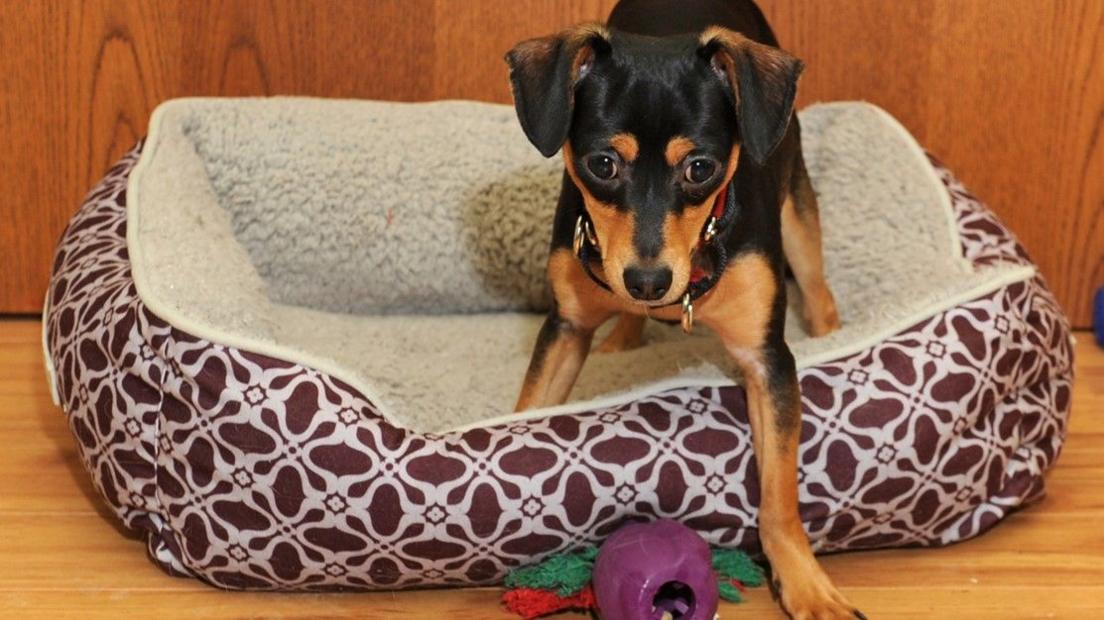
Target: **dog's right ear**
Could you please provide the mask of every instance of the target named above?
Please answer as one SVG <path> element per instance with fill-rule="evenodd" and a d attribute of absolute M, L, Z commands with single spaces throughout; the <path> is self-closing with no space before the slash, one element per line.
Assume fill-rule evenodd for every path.
<path fill-rule="evenodd" d="M 551 157 L 566 141 L 572 118 L 576 86 L 590 70 L 597 56 L 610 52 L 609 33 L 603 26 L 587 24 L 575 27 L 557 35 L 523 41 L 508 52 L 505 58 L 509 66 L 515 108 L 521 125 L 528 138 L 545 157 Z"/>
<path fill-rule="evenodd" d="M 798 79 L 803 68 L 801 61 L 780 49 L 749 40 L 743 35 L 721 27 L 711 27 L 702 34 L 699 54 L 709 61 L 718 78 L 727 86 L 736 109 L 743 147 L 757 164 L 762 165 L 775 149 L 784 136 L 792 116 Z"/>

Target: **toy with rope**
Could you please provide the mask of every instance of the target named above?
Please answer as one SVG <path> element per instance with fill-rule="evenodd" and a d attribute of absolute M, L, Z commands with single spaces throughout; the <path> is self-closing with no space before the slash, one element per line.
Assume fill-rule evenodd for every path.
<path fill-rule="evenodd" d="M 632 523 L 617 530 L 600 548 L 590 547 L 576 552 L 553 555 L 534 565 L 515 569 L 507 575 L 502 600 L 508 610 L 528 620 L 559 612 L 571 610 L 596 613 L 605 620 L 713 620 L 720 599 L 732 602 L 740 602 L 745 588 L 760 586 L 764 581 L 764 572 L 747 555 L 738 550 L 710 548 L 695 532 L 673 521 L 662 520 L 650 523 Z"/>

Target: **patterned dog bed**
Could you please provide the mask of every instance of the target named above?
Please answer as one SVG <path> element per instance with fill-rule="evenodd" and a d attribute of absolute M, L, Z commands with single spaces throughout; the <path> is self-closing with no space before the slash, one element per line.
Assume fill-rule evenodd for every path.
<path fill-rule="evenodd" d="M 149 137 L 108 173 L 74 216 L 57 250 L 47 302 L 44 337 L 51 380 L 96 487 L 127 527 L 144 534 L 153 560 L 170 573 L 194 576 L 221 587 L 275 589 L 394 588 L 495 583 L 509 567 L 598 540 L 629 518 L 676 517 L 716 544 L 755 549 L 758 493 L 742 389 L 731 380 L 722 352 L 708 333 L 687 337 L 662 325 L 649 326 L 644 348 L 591 357 L 568 404 L 515 416 L 509 413 L 547 297 L 542 268 L 560 170 L 531 151 L 508 107 L 462 102 L 414 104 L 275 99 L 173 101 L 154 113 Z M 1043 474 L 1059 454 L 1069 412 L 1072 365 L 1069 326 L 1026 254 L 1000 222 L 885 113 L 867 104 L 828 104 L 802 112 L 806 156 L 824 213 L 827 275 L 837 294 L 845 328 L 824 339 L 809 339 L 795 320 L 787 329 L 799 364 L 804 410 L 800 467 L 801 516 L 818 552 L 956 542 L 977 535 L 1044 492 Z"/>

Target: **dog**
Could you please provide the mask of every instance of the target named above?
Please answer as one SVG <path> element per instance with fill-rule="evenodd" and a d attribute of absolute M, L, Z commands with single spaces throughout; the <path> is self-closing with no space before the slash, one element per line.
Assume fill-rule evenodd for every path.
<path fill-rule="evenodd" d="M 589 352 L 595 329 L 617 314 L 619 320 L 598 351 L 616 351 L 638 346 L 646 318 L 681 323 L 688 332 L 698 322 L 709 327 L 720 339 L 744 379 L 761 491 L 759 522 L 762 547 L 772 569 L 772 584 L 784 610 L 793 618 L 864 618 L 837 590 L 815 559 L 798 515 L 796 463 L 800 431 L 801 402 L 794 359 L 784 339 L 787 273 L 792 273 L 803 300 L 803 315 L 812 336 L 824 335 L 840 327 L 836 305 L 824 276 L 817 200 L 804 163 L 794 101 L 802 62 L 780 49 L 770 26 L 752 0 L 622 0 L 612 11 L 606 25 L 580 25 L 556 35 L 523 41 L 506 54 L 517 117 L 527 138 L 547 158 L 561 150 L 565 168 L 554 222 L 547 270 L 554 302 L 539 333 L 516 407 L 517 411 L 560 404 L 566 399 Z"/>

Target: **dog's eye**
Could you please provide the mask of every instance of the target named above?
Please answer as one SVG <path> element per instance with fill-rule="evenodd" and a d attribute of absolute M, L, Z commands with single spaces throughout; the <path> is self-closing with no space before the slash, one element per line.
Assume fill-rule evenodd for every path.
<path fill-rule="evenodd" d="M 599 179 L 604 180 L 612 180 L 617 174 L 618 170 L 617 163 L 612 157 L 602 154 L 597 154 L 587 159 L 587 167 L 592 174 Z"/>
<path fill-rule="evenodd" d="M 685 177 L 688 182 L 695 184 L 700 184 L 705 182 L 712 178 L 717 168 L 716 164 L 710 160 L 706 159 L 695 159 L 690 162 L 685 171 Z"/>

